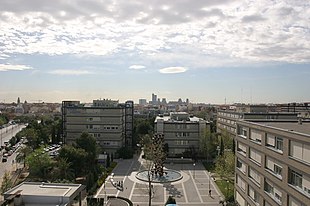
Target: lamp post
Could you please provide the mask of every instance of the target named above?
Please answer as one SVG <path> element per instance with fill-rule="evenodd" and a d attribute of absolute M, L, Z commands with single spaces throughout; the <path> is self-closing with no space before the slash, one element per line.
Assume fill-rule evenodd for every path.
<path fill-rule="evenodd" d="M 194 176 L 193 174 L 195 180 L 195 163 L 193 163 L 194 169 Z"/>
<path fill-rule="evenodd" d="M 183 155 L 181 158 L 181 170 L 183 170 Z"/>
<path fill-rule="evenodd" d="M 211 188 L 210 186 L 211 182 L 211 172 L 209 170 L 208 174 L 209 172 L 209 191 Z"/>
<path fill-rule="evenodd" d="M 226 197 L 226 201 L 228 199 L 229 191 L 229 181 L 227 179 L 227 186 L 226 190 L 227 194 Z"/>

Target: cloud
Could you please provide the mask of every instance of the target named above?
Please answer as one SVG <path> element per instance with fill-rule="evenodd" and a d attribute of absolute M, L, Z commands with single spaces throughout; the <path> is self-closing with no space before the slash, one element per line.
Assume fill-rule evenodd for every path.
<path fill-rule="evenodd" d="M 33 69 L 32 67 L 24 65 L 18 65 L 4 64 L 0 64 L 0 71 L 18 71 L 29 70 Z"/>
<path fill-rule="evenodd" d="M 150 59 L 155 55 L 170 53 L 180 57 L 189 51 L 195 55 L 200 54 L 214 59 L 215 63 L 224 66 L 228 66 L 222 58 L 216 58 L 224 56 L 237 62 L 243 61 L 277 61 L 293 63 L 304 62 L 309 62 L 310 41 L 308 17 L 309 13 L 309 5 L 303 1 L 272 1 L 266 0 L 256 1 L 210 0 L 191 0 L 173 1 L 159 0 L 147 2 L 142 0 L 121 1 L 111 0 L 102 1 L 94 0 L 56 0 L 52 2 L 33 0 L 27 0 L 27 3 L 22 0 L 1 0 L 0 15 L 0 53 L 4 53 L 10 56 L 17 55 L 35 55 L 39 54 L 56 55 L 95 56 L 106 57 L 113 60 L 120 56 L 129 57 L 136 54 Z M 167 58 L 163 65 L 177 65 L 177 62 L 172 62 Z M 283 51 L 275 50 L 274 47 L 293 52 L 283 55 Z M 181 60 L 195 62 L 198 58 L 194 58 Z M 0 59 L 6 60 L 5 56 L 0 55 Z M 268 56 L 269 51 L 275 52 Z M 198 64 L 202 61 L 198 59 Z"/>
<path fill-rule="evenodd" d="M 242 18 L 242 22 L 246 23 L 260 21 L 264 21 L 267 19 L 265 18 L 260 15 L 247 15 Z"/>
<path fill-rule="evenodd" d="M 183 67 L 165 67 L 167 68 L 163 68 L 159 70 L 160 73 L 167 74 L 183 73 L 187 71 L 187 68 Z"/>
<path fill-rule="evenodd" d="M 58 75 L 64 76 L 67 75 L 72 75 L 76 76 L 83 75 L 92 74 L 92 72 L 85 70 L 71 70 L 62 69 L 58 70 L 54 70 L 47 73 Z"/>
<path fill-rule="evenodd" d="M 145 66 L 141 65 L 132 65 L 128 68 L 130 69 L 139 70 L 146 68 Z"/>

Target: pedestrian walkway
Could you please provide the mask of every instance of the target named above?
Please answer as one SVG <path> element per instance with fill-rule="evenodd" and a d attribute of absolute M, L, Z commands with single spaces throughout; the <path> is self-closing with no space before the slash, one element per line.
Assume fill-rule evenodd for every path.
<path fill-rule="evenodd" d="M 169 196 L 173 196 L 179 206 L 203 206 L 207 205 L 214 206 L 220 205 L 219 202 L 222 198 L 215 184 L 209 174 L 199 162 L 194 165 L 192 164 L 169 164 L 165 165 L 166 168 L 181 171 L 183 178 L 179 181 L 167 183 L 153 183 L 152 200 L 152 205 L 156 206 L 158 205 L 162 206 L 167 200 Z M 99 198 L 104 198 L 108 196 L 121 196 L 130 199 L 135 205 L 144 206 L 148 206 L 148 184 L 135 178 L 135 174 L 144 168 L 145 160 L 135 157 L 134 159 L 126 160 L 121 160 L 113 171 L 114 175 L 112 180 L 117 181 L 124 181 L 124 191 L 119 191 L 113 186 L 109 180 L 101 187 L 96 196 Z M 209 194 L 209 190 L 211 190 L 211 197 Z"/>

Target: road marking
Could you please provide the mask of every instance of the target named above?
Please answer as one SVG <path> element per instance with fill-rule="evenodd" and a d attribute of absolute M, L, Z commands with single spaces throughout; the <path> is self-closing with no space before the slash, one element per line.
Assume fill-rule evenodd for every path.
<path fill-rule="evenodd" d="M 199 189 L 198 188 L 195 182 L 195 179 L 193 177 L 192 172 L 190 172 L 190 175 L 193 181 L 194 186 L 196 190 L 201 203 L 203 203 L 203 201 L 200 195 Z"/>
<path fill-rule="evenodd" d="M 135 188 L 136 182 L 134 182 L 132 188 L 128 199 L 131 199 L 133 195 L 134 190 Z"/>
<path fill-rule="evenodd" d="M 187 202 L 188 204 L 187 194 L 186 196 L 185 192 L 186 194 L 185 189 L 184 183 L 181 183 L 182 185 L 183 192 L 186 204 Z"/>
<path fill-rule="evenodd" d="M 133 165 L 135 162 L 136 161 L 132 161 L 130 166 L 127 171 L 124 178 L 123 179 L 123 183 L 125 183 L 125 181 L 128 177 L 129 172 L 132 170 Z M 117 198 L 120 192 L 118 189 L 116 196 Z"/>

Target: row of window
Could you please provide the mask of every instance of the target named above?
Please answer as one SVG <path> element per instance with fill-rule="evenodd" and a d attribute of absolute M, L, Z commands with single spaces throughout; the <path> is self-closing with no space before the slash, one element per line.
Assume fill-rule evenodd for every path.
<path fill-rule="evenodd" d="M 232 114 L 224 112 L 218 112 L 218 115 L 221 116 L 232 117 L 230 118 L 241 119 L 242 117 L 242 115 L 238 114 Z"/>
<path fill-rule="evenodd" d="M 178 137 L 189 137 L 190 135 L 190 133 L 188 132 L 179 132 L 175 133 L 175 136 Z"/>
<path fill-rule="evenodd" d="M 255 205 L 259 205 L 259 195 L 254 189 L 250 187 L 248 195 L 251 197 L 252 201 L 253 201 L 257 204 Z M 236 195 L 235 197 L 238 204 L 238 205 L 243 206 L 248 206 L 251 204 L 246 204 L 246 202 L 242 195 L 237 191 L 236 190 Z M 288 198 L 288 206 L 306 206 L 306 204 L 302 203 L 294 198 L 290 196 Z M 264 206 L 272 206 L 275 204 L 272 204 L 264 200 Z M 270 187 L 270 191 L 272 191 L 272 187 Z M 279 205 L 280 204 L 282 203 L 278 201 Z M 275 194 L 274 198 L 276 200 Z M 275 193 L 273 190 L 273 192 L 274 195 Z M 279 195 L 278 193 L 277 196 Z"/>
<path fill-rule="evenodd" d="M 229 124 L 236 125 L 236 121 L 223 118 L 218 118 L 218 121 L 221 121 Z"/>
<path fill-rule="evenodd" d="M 86 129 L 90 129 L 99 130 L 103 129 L 104 130 L 118 130 L 119 128 L 119 126 L 115 126 L 109 125 L 111 126 L 96 125 L 86 125 Z"/>
<path fill-rule="evenodd" d="M 175 127 L 175 129 L 190 129 L 190 125 L 188 124 L 176 124 Z"/>
<path fill-rule="evenodd" d="M 224 125 L 220 123 L 218 123 L 218 127 L 220 127 L 224 129 L 229 130 L 234 133 L 236 133 L 236 128 L 231 127 L 226 125 Z"/>
<path fill-rule="evenodd" d="M 289 149 L 290 147 L 289 154 L 290 156 L 302 161 L 309 163 L 310 163 L 310 145 L 308 144 L 304 144 L 300 142 L 290 140 L 289 143 Z M 283 153 L 284 142 L 284 138 L 271 134 L 266 133 L 268 134 L 265 134 L 265 146 L 268 148 L 280 153 Z M 249 139 L 254 142 L 261 144 L 263 134 L 256 130 L 250 130 L 250 132 Z M 244 138 L 248 138 L 248 132 L 247 128 L 241 126 L 239 127 L 238 128 L 238 133 L 240 137 Z M 239 150 L 240 148 L 242 152 L 242 150 L 240 147 Z"/>
<path fill-rule="evenodd" d="M 302 193 L 310 197 L 310 177 L 307 176 L 291 168 L 289 168 L 288 177 L 288 183 L 291 185 L 297 190 Z M 260 185 L 261 183 L 261 176 L 256 170 L 249 166 L 248 166 L 242 161 L 238 158 L 237 159 L 237 168 L 243 173 L 248 175 L 248 176 L 255 184 Z M 269 157 L 266 157 L 266 164 L 265 169 L 280 179 L 282 179 L 282 167 L 278 162 L 273 159 Z M 247 171 L 247 167 L 248 169 L 248 174 Z"/>

